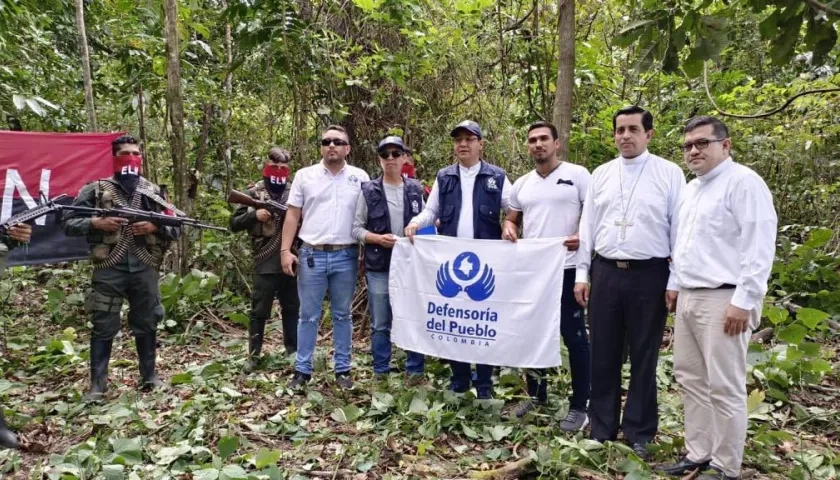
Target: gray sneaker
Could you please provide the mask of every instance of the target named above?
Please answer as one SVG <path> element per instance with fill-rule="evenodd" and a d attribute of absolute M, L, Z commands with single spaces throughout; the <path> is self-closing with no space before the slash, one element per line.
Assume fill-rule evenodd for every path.
<path fill-rule="evenodd" d="M 560 429 L 567 432 L 578 431 L 583 430 L 589 423 L 588 415 L 584 412 L 579 410 L 569 410 L 565 418 L 560 425 Z"/>

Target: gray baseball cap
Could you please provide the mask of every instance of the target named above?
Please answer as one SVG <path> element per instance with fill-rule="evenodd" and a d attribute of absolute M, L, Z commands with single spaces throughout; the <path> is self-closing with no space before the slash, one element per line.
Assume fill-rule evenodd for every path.
<path fill-rule="evenodd" d="M 404 151 L 409 151 L 405 145 L 401 137 L 397 136 L 388 136 L 379 142 L 377 149 L 377 152 L 382 151 L 385 147 L 389 145 L 398 147 Z"/>
<path fill-rule="evenodd" d="M 451 131 L 450 136 L 455 137 L 460 130 L 465 130 L 481 139 L 483 138 L 482 132 L 480 126 L 475 122 L 471 120 L 465 120 L 460 123 Z"/>

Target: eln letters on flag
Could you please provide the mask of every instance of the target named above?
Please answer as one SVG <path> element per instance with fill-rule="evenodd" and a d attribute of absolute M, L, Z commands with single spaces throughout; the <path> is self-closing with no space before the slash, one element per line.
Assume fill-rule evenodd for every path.
<path fill-rule="evenodd" d="M 402 237 L 394 247 L 389 276 L 389 293 L 393 313 L 392 340 L 398 347 L 432 356 L 464 362 L 527 368 L 542 368 L 560 365 L 560 308 L 566 252 L 562 238 L 520 240 L 515 243 L 499 240 L 477 240 L 439 236 L 416 236 L 413 243 Z"/>
<path fill-rule="evenodd" d="M 111 176 L 113 167 L 111 142 L 123 133 L 51 133 L 0 131 L 0 222 L 39 203 L 41 194 L 50 199 L 62 194 L 75 197 L 81 187 L 94 180 Z M 35 221 L 31 243 L 27 246 L 13 250 L 9 257 L 9 265 L 28 265 L 86 259 L 88 255 L 88 246 L 85 237 L 66 238 L 55 214 L 50 214 Z"/>

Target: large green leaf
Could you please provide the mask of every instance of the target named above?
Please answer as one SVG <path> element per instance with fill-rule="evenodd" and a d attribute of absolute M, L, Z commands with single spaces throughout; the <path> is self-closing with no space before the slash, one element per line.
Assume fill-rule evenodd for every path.
<path fill-rule="evenodd" d="M 239 438 L 232 436 L 227 436 L 219 439 L 218 444 L 219 455 L 223 460 L 229 457 L 236 451 L 239 446 Z"/>
<path fill-rule="evenodd" d="M 829 317 L 828 313 L 812 308 L 803 308 L 796 311 L 797 319 L 801 321 L 810 329 L 815 329 L 818 325 Z"/>
<path fill-rule="evenodd" d="M 255 465 L 257 469 L 263 469 L 269 466 L 274 465 L 278 462 L 281 456 L 281 452 L 278 450 L 269 450 L 262 447 L 258 452 L 255 459 Z"/>

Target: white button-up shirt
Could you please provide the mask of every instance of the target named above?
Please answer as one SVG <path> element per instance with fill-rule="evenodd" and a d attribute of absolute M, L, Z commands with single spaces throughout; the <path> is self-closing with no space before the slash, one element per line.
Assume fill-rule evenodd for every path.
<path fill-rule="evenodd" d="M 291 190 L 287 204 L 302 209 L 302 225 L 298 235 L 304 242 L 314 245 L 332 244 L 343 245 L 358 243 L 352 234 L 353 222 L 357 200 L 361 190 L 361 183 L 370 180 L 369 175 L 362 169 L 346 164 L 337 174 L 333 175 L 322 162 L 302 169 L 297 172 L 292 183 Z"/>
<path fill-rule="evenodd" d="M 588 282 L 593 251 L 606 258 L 617 260 L 640 260 L 671 257 L 676 240 L 678 223 L 677 212 L 681 193 L 685 185 L 685 179 L 682 169 L 674 163 L 645 151 L 636 158 L 628 159 L 620 157 L 596 168 L 593 174 L 586 197 L 580 223 L 580 246 L 577 259 L 576 282 Z M 678 290 L 672 262 L 667 290 Z"/>
<path fill-rule="evenodd" d="M 752 170 L 728 158 L 709 172 L 691 181 L 685 189 L 679 211 L 680 228 L 674 256 L 678 285 L 683 288 L 715 288 L 725 284 L 737 285 L 730 304 L 748 311 L 761 306 L 774 259 L 777 228 L 777 217 L 770 191 L 761 177 Z"/>
<path fill-rule="evenodd" d="M 457 228 L 457 238 L 474 238 L 474 228 L 473 217 L 474 213 L 473 202 L 473 192 L 476 178 L 483 160 L 468 169 L 459 163 L 459 170 L 461 194 L 461 206 Z M 410 224 L 416 224 L 421 228 L 433 225 L 440 215 L 439 185 L 436 179 L 431 190 L 424 211 L 410 220 Z M 512 186 L 506 175 L 502 189 L 501 208 L 504 213 L 509 208 L 510 194 Z"/>

